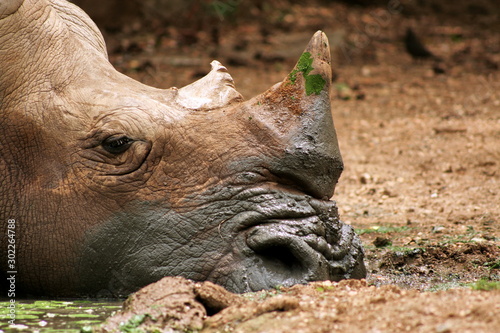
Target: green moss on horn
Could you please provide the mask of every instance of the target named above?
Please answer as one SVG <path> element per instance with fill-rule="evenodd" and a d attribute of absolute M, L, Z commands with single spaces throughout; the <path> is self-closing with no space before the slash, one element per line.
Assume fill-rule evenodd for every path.
<path fill-rule="evenodd" d="M 314 93 L 314 94 L 319 95 L 325 86 L 326 82 L 320 74 L 316 74 L 310 75 L 309 74 L 314 68 L 312 67 L 313 59 L 310 52 L 304 52 L 299 59 L 296 68 L 289 75 L 289 79 L 293 85 L 295 84 L 297 77 L 297 73 L 302 72 L 305 82 L 306 93 L 308 96 Z"/>

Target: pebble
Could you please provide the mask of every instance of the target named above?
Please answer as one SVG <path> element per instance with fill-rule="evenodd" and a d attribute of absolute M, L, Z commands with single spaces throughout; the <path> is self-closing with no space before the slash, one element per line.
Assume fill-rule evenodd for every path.
<path fill-rule="evenodd" d="M 391 240 L 388 238 L 378 236 L 373 242 L 374 245 L 378 248 L 389 246 L 392 244 Z"/>
<path fill-rule="evenodd" d="M 442 226 L 433 226 L 431 232 L 434 233 L 442 233 L 446 228 Z"/>
<path fill-rule="evenodd" d="M 436 326 L 436 333 L 450 333 L 451 331 L 451 325 L 448 323 L 443 323 Z"/>
<path fill-rule="evenodd" d="M 363 184 L 368 184 L 372 179 L 371 175 L 367 173 L 363 173 L 360 177 L 360 182 Z"/>
<path fill-rule="evenodd" d="M 471 239 L 472 242 L 481 243 L 486 242 L 488 241 L 484 238 L 479 237 L 475 237 Z"/>

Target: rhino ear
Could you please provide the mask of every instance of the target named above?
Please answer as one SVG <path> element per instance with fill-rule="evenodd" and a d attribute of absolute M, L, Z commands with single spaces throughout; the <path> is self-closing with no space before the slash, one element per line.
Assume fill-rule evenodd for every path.
<path fill-rule="evenodd" d="M 176 102 L 187 109 L 198 110 L 209 110 L 218 108 L 232 104 L 243 100 L 242 95 L 236 91 L 233 80 L 225 67 L 219 62 L 215 60 L 211 62 L 211 71 L 204 77 L 182 88 L 177 91 Z"/>
<path fill-rule="evenodd" d="M 25 0 L 0 0 L 0 19 L 2 19 L 16 12 L 23 2 Z"/>

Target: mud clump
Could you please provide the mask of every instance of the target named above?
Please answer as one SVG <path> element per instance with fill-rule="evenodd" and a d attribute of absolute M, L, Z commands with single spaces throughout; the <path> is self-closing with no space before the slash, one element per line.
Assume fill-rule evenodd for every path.
<path fill-rule="evenodd" d="M 215 314 L 227 307 L 240 304 L 244 301 L 240 296 L 229 292 L 223 288 L 210 282 L 196 283 L 181 277 L 167 277 L 155 283 L 148 285 L 132 295 L 124 302 L 122 310 L 107 320 L 104 324 L 92 332 L 106 332 L 127 331 L 140 332 L 163 331 L 168 328 L 169 332 L 197 331 L 203 328 L 203 320 L 209 316 Z"/>
<path fill-rule="evenodd" d="M 203 319 L 207 313 L 202 304 L 197 301 L 193 283 L 185 279 L 174 277 L 161 280 L 145 287 L 130 296 L 125 302 L 122 310 L 110 318 L 98 329 L 93 332 L 113 332 L 130 330 L 140 328 L 146 331 L 152 331 L 157 328 L 168 327 L 174 330 L 182 331 L 187 329 L 196 330 L 203 328 Z"/>
<path fill-rule="evenodd" d="M 467 289 L 458 289 L 434 293 L 422 293 L 415 290 L 405 290 L 393 285 L 379 287 L 369 286 L 365 280 L 346 280 L 338 282 L 324 281 L 239 295 L 233 294 L 209 282 L 197 283 L 178 277 L 167 277 L 146 287 L 129 297 L 121 311 L 110 318 L 93 332 L 133 331 L 138 332 L 206 332 L 327 332 L 338 331 L 361 332 L 373 331 L 396 332 L 406 331 L 419 332 L 451 332 L 455 331 L 494 332 L 500 325 L 500 289 L 487 292 Z"/>

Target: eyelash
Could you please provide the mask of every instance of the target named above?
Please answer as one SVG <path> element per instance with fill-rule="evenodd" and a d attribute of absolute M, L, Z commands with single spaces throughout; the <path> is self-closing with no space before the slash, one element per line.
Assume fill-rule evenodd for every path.
<path fill-rule="evenodd" d="M 134 141 L 134 140 L 126 136 L 121 136 L 117 137 L 109 137 L 102 142 L 101 146 L 108 152 L 114 154 L 120 154 L 125 152 L 131 146 Z"/>

